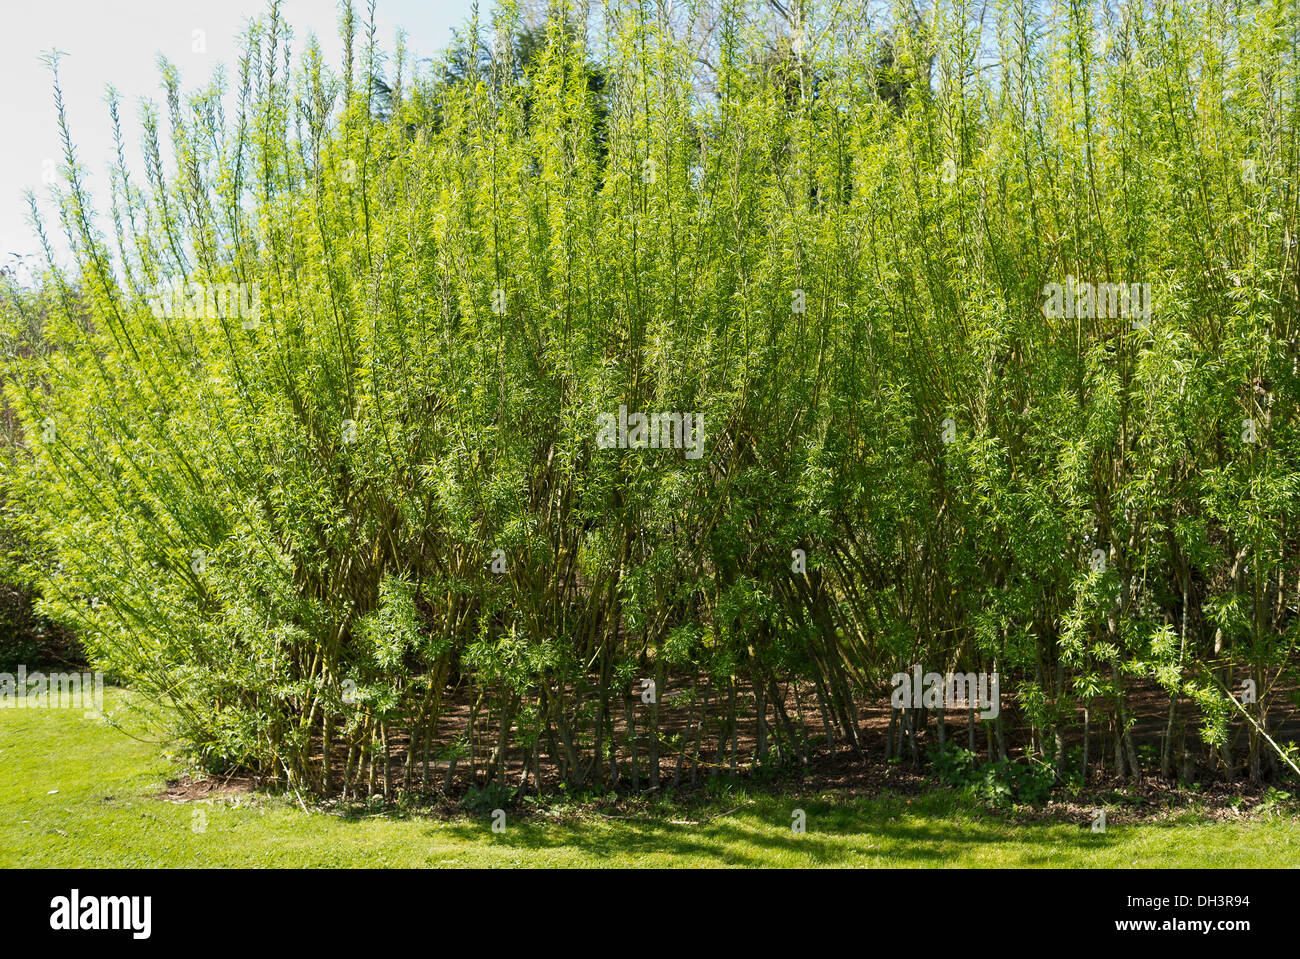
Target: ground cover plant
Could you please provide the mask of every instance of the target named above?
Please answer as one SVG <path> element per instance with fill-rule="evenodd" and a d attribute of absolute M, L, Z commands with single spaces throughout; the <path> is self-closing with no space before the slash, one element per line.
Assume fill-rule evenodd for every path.
<path fill-rule="evenodd" d="M 657 3 L 556 3 L 539 23 L 504 2 L 428 70 L 374 36 L 373 12 L 342 6 L 345 61 L 331 69 L 310 40 L 293 49 L 276 3 L 249 30 L 233 76 L 187 92 L 174 65 L 162 64 L 165 104 L 144 107 L 143 178 L 133 174 L 122 137 L 108 197 L 89 197 L 51 59 L 65 147 L 60 223 L 77 261 L 5 290 L 0 361 L 6 409 L 0 488 L 19 581 L 39 594 L 38 612 L 76 633 L 92 663 L 130 687 L 209 773 L 250 772 L 313 801 L 466 789 L 491 806 L 558 790 L 651 792 L 848 756 L 864 766 L 922 762 L 989 801 L 1037 802 L 1074 780 L 1237 780 L 1294 790 L 1300 535 L 1300 268 L 1297 205 L 1300 20 L 1292 3 L 1197 0 L 854 4 Z M 981 682 L 891 701 L 914 671 Z"/>

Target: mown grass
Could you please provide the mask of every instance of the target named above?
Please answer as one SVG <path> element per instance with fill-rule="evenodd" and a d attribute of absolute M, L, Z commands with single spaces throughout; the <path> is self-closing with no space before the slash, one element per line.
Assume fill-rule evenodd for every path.
<path fill-rule="evenodd" d="M 156 799 L 175 770 L 159 743 L 136 739 L 78 710 L 0 710 L 0 865 L 48 867 L 704 867 L 708 866 L 973 867 L 1259 867 L 1300 865 L 1300 823 L 1285 815 L 1255 822 L 1211 823 L 1185 814 L 1165 824 L 1113 825 L 1102 835 L 1067 824 L 1017 824 L 943 789 L 916 798 L 853 798 L 828 794 L 779 796 L 735 794 L 711 811 L 667 811 L 642 819 L 613 819 L 591 814 L 549 819 L 510 816 L 504 834 L 492 833 L 488 816 L 449 821 L 405 815 L 342 816 L 302 812 L 291 799 L 266 796 L 221 797 L 210 802 L 170 803 Z M 807 833 L 795 836 L 789 825 L 796 806 L 807 813 Z M 124 695 L 110 690 L 106 700 L 108 715 L 119 715 Z M 669 820 L 702 819 L 735 806 L 740 809 L 698 825 Z"/>

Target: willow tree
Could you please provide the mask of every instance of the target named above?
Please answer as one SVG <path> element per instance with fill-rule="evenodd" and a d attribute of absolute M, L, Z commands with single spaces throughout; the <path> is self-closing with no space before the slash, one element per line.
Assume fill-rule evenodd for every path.
<path fill-rule="evenodd" d="M 344 7 L 344 62 L 334 73 L 310 39 L 295 57 L 277 5 L 248 30 L 234 82 L 185 93 L 176 69 L 163 64 L 165 105 L 144 107 L 144 180 L 133 178 L 120 132 L 105 215 L 97 216 L 54 83 L 65 148 L 60 221 L 76 259 L 7 298 L 3 380 L 21 436 L 4 446 L 3 494 L 47 613 L 77 629 L 92 656 L 157 704 L 204 761 L 254 768 L 305 792 L 361 794 L 465 783 L 507 791 L 548 784 L 646 789 L 755 764 L 799 764 L 842 746 L 871 762 L 951 737 L 991 759 L 1027 750 L 1059 772 L 1148 775 L 1134 732 L 1133 688 L 1155 683 L 1169 692 L 1159 770 L 1173 776 L 1194 763 L 1263 778 L 1289 769 L 1266 708 L 1295 677 L 1297 566 L 1297 19 L 1291 4 L 1022 2 L 898 5 L 877 23 L 842 5 L 687 4 L 670 18 L 659 4 L 561 4 L 531 33 L 510 3 L 468 32 L 435 71 L 414 73 L 404 44 L 382 52 L 372 23 Z M 861 712 L 912 666 L 1001 675 L 1002 715 L 982 725 L 968 709 L 911 708 L 874 740 Z M 700 84 L 698 37 L 708 32 L 710 82 Z"/>

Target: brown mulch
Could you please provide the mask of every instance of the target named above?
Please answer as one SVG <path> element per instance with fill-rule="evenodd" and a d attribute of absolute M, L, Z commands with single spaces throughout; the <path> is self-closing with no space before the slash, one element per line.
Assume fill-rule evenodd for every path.
<path fill-rule="evenodd" d="M 859 730 L 866 758 L 858 757 L 841 741 L 833 759 L 824 747 L 819 713 L 804 700 L 807 733 L 817 741 L 805 767 L 792 764 L 773 777 L 757 776 L 750 765 L 755 744 L 753 711 L 739 722 L 737 779 L 752 793 L 830 792 L 846 798 L 915 797 L 942 787 L 924 768 L 913 769 L 908 758 L 888 763 L 883 760 L 890 710 L 887 702 L 858 705 Z M 1132 785 L 1112 776 L 1112 756 L 1105 755 L 1105 777 L 1094 775 L 1084 790 L 1057 789 L 1047 803 L 1037 807 L 1018 807 L 1006 814 L 1021 822 L 1086 821 L 1091 810 L 1105 806 L 1110 822 L 1159 822 L 1190 808 L 1210 819 L 1230 821 L 1249 819 L 1269 789 L 1269 784 L 1204 778 L 1194 790 L 1150 776 Z M 584 801 L 558 795 L 558 771 L 543 755 L 541 800 L 533 797 L 537 785 L 529 780 L 529 807 L 550 819 L 550 807 L 563 808 L 565 816 L 591 814 L 632 819 L 656 805 L 654 793 L 647 789 L 646 751 L 642 740 L 639 792 L 633 792 L 625 776 L 615 795 Z M 394 779 L 393 797 L 404 810 L 440 818 L 464 815 L 461 800 L 471 787 L 467 763 L 460 764 L 448 793 L 441 791 L 446 762 L 431 763 L 428 792 L 402 795 L 399 788 L 408 739 L 396 730 L 390 737 Z M 179 803 L 252 795 L 275 786 L 275 782 L 241 772 L 223 777 L 185 776 L 170 781 L 158 799 Z M 708 764 L 692 787 L 688 763 L 672 796 L 679 813 L 710 804 L 707 774 L 728 775 L 730 754 L 715 757 L 720 729 L 714 719 L 705 726 L 703 758 Z M 1141 745 L 1162 742 L 1169 700 L 1155 684 L 1138 683 L 1130 692 L 1129 707 L 1135 721 L 1134 738 Z M 471 703 L 463 690 L 450 691 L 438 736 L 439 747 L 459 736 L 467 726 Z M 1284 696 L 1279 696 L 1272 716 L 1274 734 L 1288 740 L 1300 739 L 1300 717 Z M 692 712 L 666 696 L 661 708 L 661 734 L 688 733 Z M 1201 760 L 1205 749 L 1197 734 L 1190 703 L 1181 712 L 1178 730 Z M 1015 705 L 1006 704 L 1009 754 L 1020 755 L 1022 742 Z M 966 717 L 961 711 L 948 712 L 948 739 L 967 745 Z M 386 807 L 328 801 L 316 808 L 348 815 L 362 809 L 382 815 Z M 662 793 L 671 788 L 678 758 L 675 751 L 666 748 L 661 758 Z M 506 765 L 508 783 L 519 782 L 523 755 L 513 749 Z M 977 728 L 977 754 L 984 760 L 987 747 L 984 731 Z M 1070 729 L 1065 739 L 1070 747 L 1082 742 L 1078 729 Z M 1104 744 L 1095 734 L 1091 749 L 1095 764 Z M 786 706 L 793 719 L 797 710 L 792 696 Z M 421 778 L 418 766 L 413 784 L 418 791 Z"/>
<path fill-rule="evenodd" d="M 156 798 L 166 802 L 179 803 L 208 800 L 219 797 L 250 795 L 268 785 L 260 777 L 245 773 L 239 773 L 228 777 L 205 777 L 195 778 L 190 774 L 167 780 L 166 787 Z"/>

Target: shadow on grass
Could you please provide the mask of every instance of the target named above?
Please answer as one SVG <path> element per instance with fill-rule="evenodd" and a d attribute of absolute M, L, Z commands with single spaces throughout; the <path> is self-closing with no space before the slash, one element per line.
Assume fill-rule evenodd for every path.
<path fill-rule="evenodd" d="M 1115 836 L 1080 828 L 1077 835 L 1060 823 L 1018 825 L 945 797 L 926 799 L 912 804 L 889 798 L 847 805 L 819 800 L 752 803 L 735 815 L 697 824 L 672 823 L 664 819 L 610 819 L 590 817 L 577 822 L 553 823 L 526 820 L 510 822 L 505 833 L 492 833 L 489 817 L 444 825 L 437 835 L 496 849 L 535 853 L 573 851 L 594 862 L 623 866 L 660 858 L 735 867 L 787 864 L 791 866 L 865 864 L 874 859 L 891 866 L 939 866 L 968 862 L 976 849 L 992 850 L 979 865 L 1067 864 L 1074 855 L 1114 845 Z M 805 810 L 808 831 L 796 835 L 791 828 L 793 808 Z M 1005 849 L 1010 863 L 999 862 L 998 849 Z"/>

